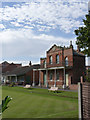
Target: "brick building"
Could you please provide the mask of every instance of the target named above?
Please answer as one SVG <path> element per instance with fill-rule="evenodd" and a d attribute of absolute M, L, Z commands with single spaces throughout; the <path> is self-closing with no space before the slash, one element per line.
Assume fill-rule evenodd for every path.
<path fill-rule="evenodd" d="M 39 64 L 35 64 L 35 65 L 24 66 L 18 67 L 14 69 L 11 71 L 4 73 L 5 79 L 5 81 L 8 81 L 9 83 L 14 82 L 18 84 L 19 85 L 23 85 L 28 84 L 32 85 L 33 83 L 33 78 L 35 82 L 35 85 L 38 85 L 39 83 L 39 73 L 38 68 L 39 70 L 40 66 Z M 35 73 L 34 71 L 35 69 Z"/>
<path fill-rule="evenodd" d="M 2 82 L 6 82 L 5 81 L 6 78 L 5 73 L 7 73 L 15 69 L 15 68 L 19 68 L 23 65 L 21 64 L 9 63 L 6 61 L 2 62 L 0 65 L 0 70 L 1 68 L 0 73 L 0 78 Z"/>
<path fill-rule="evenodd" d="M 85 57 L 80 51 L 79 47 L 77 47 L 77 50 L 75 50 L 73 49 L 72 40 L 69 47 L 63 47 L 55 45 L 52 46 L 46 53 L 46 58 L 40 58 L 40 66 L 39 73 L 40 71 L 39 81 L 39 85 L 47 87 L 56 86 L 60 87 L 58 88 L 65 87 L 63 88 L 68 87 L 70 88 L 71 85 L 76 84 L 80 81 L 80 77 L 83 76 L 84 76 L 85 70 Z"/>

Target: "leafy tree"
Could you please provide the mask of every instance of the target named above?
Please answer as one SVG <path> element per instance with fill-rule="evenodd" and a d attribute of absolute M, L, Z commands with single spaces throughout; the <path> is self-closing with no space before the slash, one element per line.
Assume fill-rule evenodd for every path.
<path fill-rule="evenodd" d="M 84 25 L 84 26 L 80 27 L 76 30 L 75 31 L 76 36 L 77 34 L 77 39 L 76 43 L 81 49 L 82 47 L 82 52 L 88 56 L 90 56 L 90 12 L 87 16 L 86 14 L 86 20 L 83 19 Z"/>

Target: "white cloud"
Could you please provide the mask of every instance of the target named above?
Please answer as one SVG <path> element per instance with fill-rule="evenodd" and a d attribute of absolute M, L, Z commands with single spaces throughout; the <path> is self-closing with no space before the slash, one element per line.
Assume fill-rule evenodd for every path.
<path fill-rule="evenodd" d="M 82 19 L 85 15 L 87 11 L 87 0 L 67 0 L 69 1 L 63 0 L 64 1 L 60 0 L 33 0 L 33 2 L 21 4 L 17 4 L 12 7 L 6 6 L 8 7 L 2 8 L 0 8 L 0 19 L 1 23 L 2 23 L 2 19 L 4 21 L 4 25 L 0 24 L 2 29 L 3 28 L 5 27 L 8 28 L 3 31 L 0 31 L 0 38 L 2 41 L 2 44 L 1 41 L 0 40 L 0 45 L 1 47 L 1 43 L 3 47 L 3 58 L 12 59 L 14 60 L 15 58 L 18 62 L 18 58 L 22 60 L 22 59 L 26 59 L 25 61 L 30 58 L 32 58 L 34 62 L 41 57 L 45 56 L 45 51 L 49 49 L 53 44 L 62 45 L 69 45 L 69 41 L 73 41 L 74 44 L 75 42 L 75 38 L 71 39 L 62 37 L 55 37 L 51 32 L 51 35 L 44 34 L 48 32 L 49 30 L 54 31 L 51 29 L 56 29 L 67 32 L 65 33 L 73 32 L 73 30 L 82 25 Z M 33 31 L 37 29 L 38 31 L 42 31 L 39 33 L 43 33 L 43 34 L 38 34 Z M 10 26 L 11 23 L 11 28 Z"/>
<path fill-rule="evenodd" d="M 33 25 L 35 27 L 40 31 L 48 30 L 58 28 L 66 32 L 67 33 L 71 31 L 73 29 L 71 28 L 80 27 L 78 26 L 82 25 L 82 21 L 81 23 L 79 18 L 79 21 L 78 18 L 82 17 L 86 14 L 88 5 L 87 6 L 87 2 L 89 0 L 86 0 L 86 2 L 83 3 L 81 0 L 79 0 L 79 4 L 77 0 L 70 0 L 66 2 L 65 0 L 63 2 L 60 0 L 55 2 L 55 0 L 47 1 L 49 0 L 45 1 L 45 0 L 40 2 L 40 0 L 37 1 L 35 0 L 34 1 L 29 3 L 23 4 L 20 6 L 18 5 L 14 5 L 13 7 L 6 6 L 8 7 L 2 8 L 3 10 L 3 16 L 1 20 L 3 19 L 3 20 L 7 21 L 11 20 L 15 20 L 16 24 L 13 25 L 17 26 L 21 25 L 19 24 L 20 22 L 26 24 L 24 23 L 29 23 L 30 26 L 31 24 L 31 30 Z M 45 29 L 43 25 L 43 23 L 45 25 Z M 38 26 L 39 24 L 39 28 Z"/>
<path fill-rule="evenodd" d="M 67 39 L 66 37 L 66 39 L 62 37 L 56 37 L 52 35 L 48 35 L 44 34 L 36 35 L 32 30 L 26 29 L 20 29 L 18 30 L 8 30 L 0 32 L 1 40 L 2 38 L 2 43 L 0 43 L 1 44 L 3 45 L 3 57 L 11 59 L 10 58 L 14 59 L 12 58 L 16 57 L 17 58 L 27 57 L 38 58 L 38 60 L 41 56 L 45 56 L 45 51 L 51 47 L 49 46 L 52 46 L 54 44 L 63 45 L 61 44 L 66 45 L 68 45 L 70 40 L 72 39 Z M 74 38 L 73 41 L 75 40 Z"/>
<path fill-rule="evenodd" d="M 56 41 L 60 42 L 58 41 L 64 41 L 62 42 L 67 43 L 65 42 L 71 39 L 66 38 L 68 39 L 66 39 L 62 37 L 56 37 L 52 35 L 43 34 L 35 35 L 35 34 L 32 30 L 28 29 L 20 29 L 16 30 L 18 29 L 14 30 L 8 29 L 4 31 L 1 31 L 0 33 L 0 37 L 2 40 L 4 44 L 15 43 L 13 42 L 21 41 L 21 42 L 25 41 L 25 42 L 29 40 L 33 40 L 31 39 L 36 40 L 40 41 L 38 40 L 45 41 L 51 41 L 49 42 L 53 41 L 52 42 Z M 28 26 L 26 26 L 24 27 L 28 28 Z"/>
<path fill-rule="evenodd" d="M 35 27 L 25 26 L 24 27 L 24 28 L 31 29 L 33 29 Z"/>
<path fill-rule="evenodd" d="M 0 29 L 4 29 L 6 27 L 2 24 L 0 24 Z"/>
<path fill-rule="evenodd" d="M 17 27 L 23 26 L 17 22 L 11 22 L 11 24 L 12 24 Z"/>

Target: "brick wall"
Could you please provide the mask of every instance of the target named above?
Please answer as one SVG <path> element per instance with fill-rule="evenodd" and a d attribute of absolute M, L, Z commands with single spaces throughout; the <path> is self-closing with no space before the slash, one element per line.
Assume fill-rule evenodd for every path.
<path fill-rule="evenodd" d="M 78 90 L 78 85 L 77 84 L 73 84 L 69 86 L 69 89 L 72 90 Z"/>

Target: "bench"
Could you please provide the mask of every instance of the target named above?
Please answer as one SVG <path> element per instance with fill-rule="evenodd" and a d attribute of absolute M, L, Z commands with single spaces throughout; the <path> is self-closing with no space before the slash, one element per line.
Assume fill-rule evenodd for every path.
<path fill-rule="evenodd" d="M 58 91 L 58 87 L 51 87 L 51 88 L 47 90 L 49 91 L 55 91 L 53 92 Z"/>
<path fill-rule="evenodd" d="M 28 84 L 23 87 L 25 88 L 30 88 L 31 86 L 32 85 L 28 85 Z"/>

